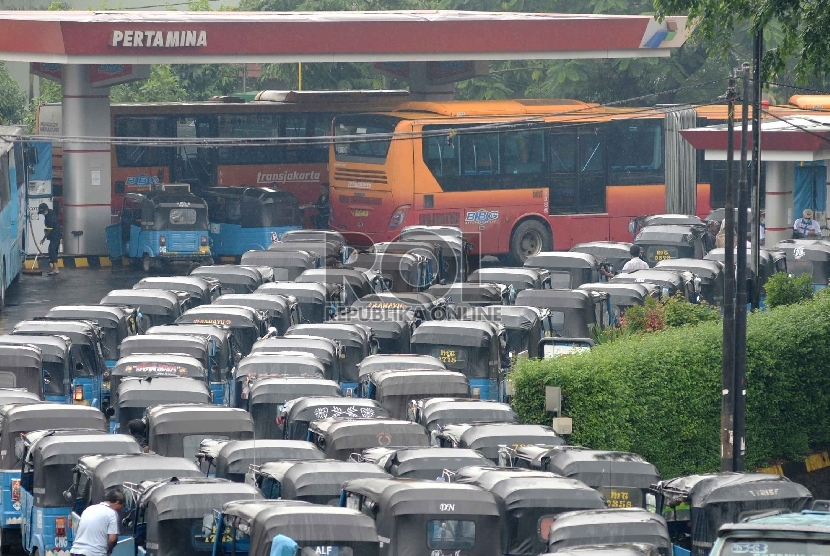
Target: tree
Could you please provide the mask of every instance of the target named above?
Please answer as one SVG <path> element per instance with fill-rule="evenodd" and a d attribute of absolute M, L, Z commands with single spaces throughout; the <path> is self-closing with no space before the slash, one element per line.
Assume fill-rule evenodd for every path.
<path fill-rule="evenodd" d="M 19 123 L 22 121 L 26 102 L 26 97 L 20 90 L 18 85 L 11 77 L 6 68 L 4 63 L 0 62 L 0 123 L 6 124 Z"/>
<path fill-rule="evenodd" d="M 817 76 L 830 75 L 830 10 L 826 1 L 820 0 L 653 0 L 658 16 L 688 12 L 691 24 L 696 26 L 696 33 L 705 43 L 709 52 L 724 58 L 732 46 L 736 29 L 743 23 L 748 23 L 751 29 L 765 29 L 774 24 L 780 26 L 780 42 L 767 49 L 764 55 L 766 77 L 783 74 L 791 60 L 795 62 L 794 73 L 802 83 Z"/>

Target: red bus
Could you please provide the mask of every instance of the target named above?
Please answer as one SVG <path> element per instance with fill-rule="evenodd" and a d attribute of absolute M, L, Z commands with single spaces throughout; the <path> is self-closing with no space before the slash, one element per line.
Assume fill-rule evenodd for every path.
<path fill-rule="evenodd" d="M 303 144 L 300 139 L 329 136 L 334 114 L 389 110 L 409 98 L 407 91 L 367 90 L 363 91 L 261 91 L 250 103 L 236 97 L 224 97 L 207 102 L 177 103 L 112 104 L 112 138 L 147 138 L 147 144 L 113 145 L 111 156 L 112 172 L 112 210 L 114 215 L 120 211 L 125 193 L 149 189 L 153 183 L 190 183 L 194 191 L 210 186 L 273 186 L 294 193 L 302 204 L 314 202 L 319 194 L 319 184 L 328 181 L 328 144 Z M 171 138 L 185 139 L 218 138 L 236 139 L 269 137 L 298 138 L 298 144 L 282 143 L 277 145 L 250 147 L 153 146 L 153 140 Z M 38 131 L 44 135 L 60 135 L 61 105 L 41 105 L 38 116 Z M 56 179 L 61 175 L 60 148 L 55 148 L 54 153 Z M 60 202 L 62 182 L 55 179 L 53 196 Z"/>

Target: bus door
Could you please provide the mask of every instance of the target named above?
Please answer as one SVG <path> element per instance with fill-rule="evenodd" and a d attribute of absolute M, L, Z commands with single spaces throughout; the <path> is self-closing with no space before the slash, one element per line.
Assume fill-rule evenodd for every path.
<path fill-rule="evenodd" d="M 171 171 L 172 180 L 177 183 L 189 183 L 194 191 L 204 187 L 215 185 L 216 166 L 212 148 L 197 147 L 194 145 L 176 146 Z M 205 137 L 216 137 L 215 119 L 209 116 L 184 116 L 176 119 L 175 129 L 177 138 L 190 139 Z"/>
<path fill-rule="evenodd" d="M 606 212 L 605 133 L 597 126 L 585 126 L 578 129 L 561 132 L 557 131 L 552 132 L 549 139 L 550 178 L 549 211 L 551 215 L 568 215 L 601 214 Z M 554 238 L 558 232 L 567 234 L 572 245 L 584 241 L 609 239 L 609 226 L 607 220 L 591 218 L 590 223 L 572 219 L 567 232 L 554 224 Z"/>

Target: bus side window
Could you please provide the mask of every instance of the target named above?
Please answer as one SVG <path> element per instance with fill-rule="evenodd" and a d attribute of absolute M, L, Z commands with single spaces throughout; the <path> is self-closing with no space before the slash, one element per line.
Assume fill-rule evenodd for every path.
<path fill-rule="evenodd" d="M 503 162 L 505 174 L 541 174 L 544 164 L 544 136 L 542 131 L 523 131 L 503 134 L 504 153 Z"/>
<path fill-rule="evenodd" d="M 426 138 L 426 144 L 425 161 L 432 174 L 437 177 L 448 176 L 459 176 L 458 149 L 458 136 L 452 137 L 448 136 L 435 136 Z"/>
<path fill-rule="evenodd" d="M 487 134 L 473 134 L 463 135 L 461 141 L 461 149 L 462 169 L 464 175 L 491 175 L 500 173 L 499 148 L 499 134 L 495 133 Z"/>
<path fill-rule="evenodd" d="M 10 201 L 11 197 L 10 170 L 9 156 L 8 153 L 0 156 L 0 209 L 5 208 Z"/>

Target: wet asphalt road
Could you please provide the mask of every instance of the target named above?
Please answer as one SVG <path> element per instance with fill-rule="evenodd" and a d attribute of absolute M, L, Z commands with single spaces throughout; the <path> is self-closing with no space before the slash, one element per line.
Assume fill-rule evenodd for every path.
<path fill-rule="evenodd" d="M 130 288 L 146 274 L 140 271 L 127 268 L 93 270 L 87 269 L 62 269 L 58 276 L 37 276 L 21 275 L 17 283 L 13 284 L 7 292 L 5 309 L 0 314 L 0 333 L 10 333 L 16 323 L 43 315 L 54 306 L 65 304 L 96 304 L 112 289 Z"/>

